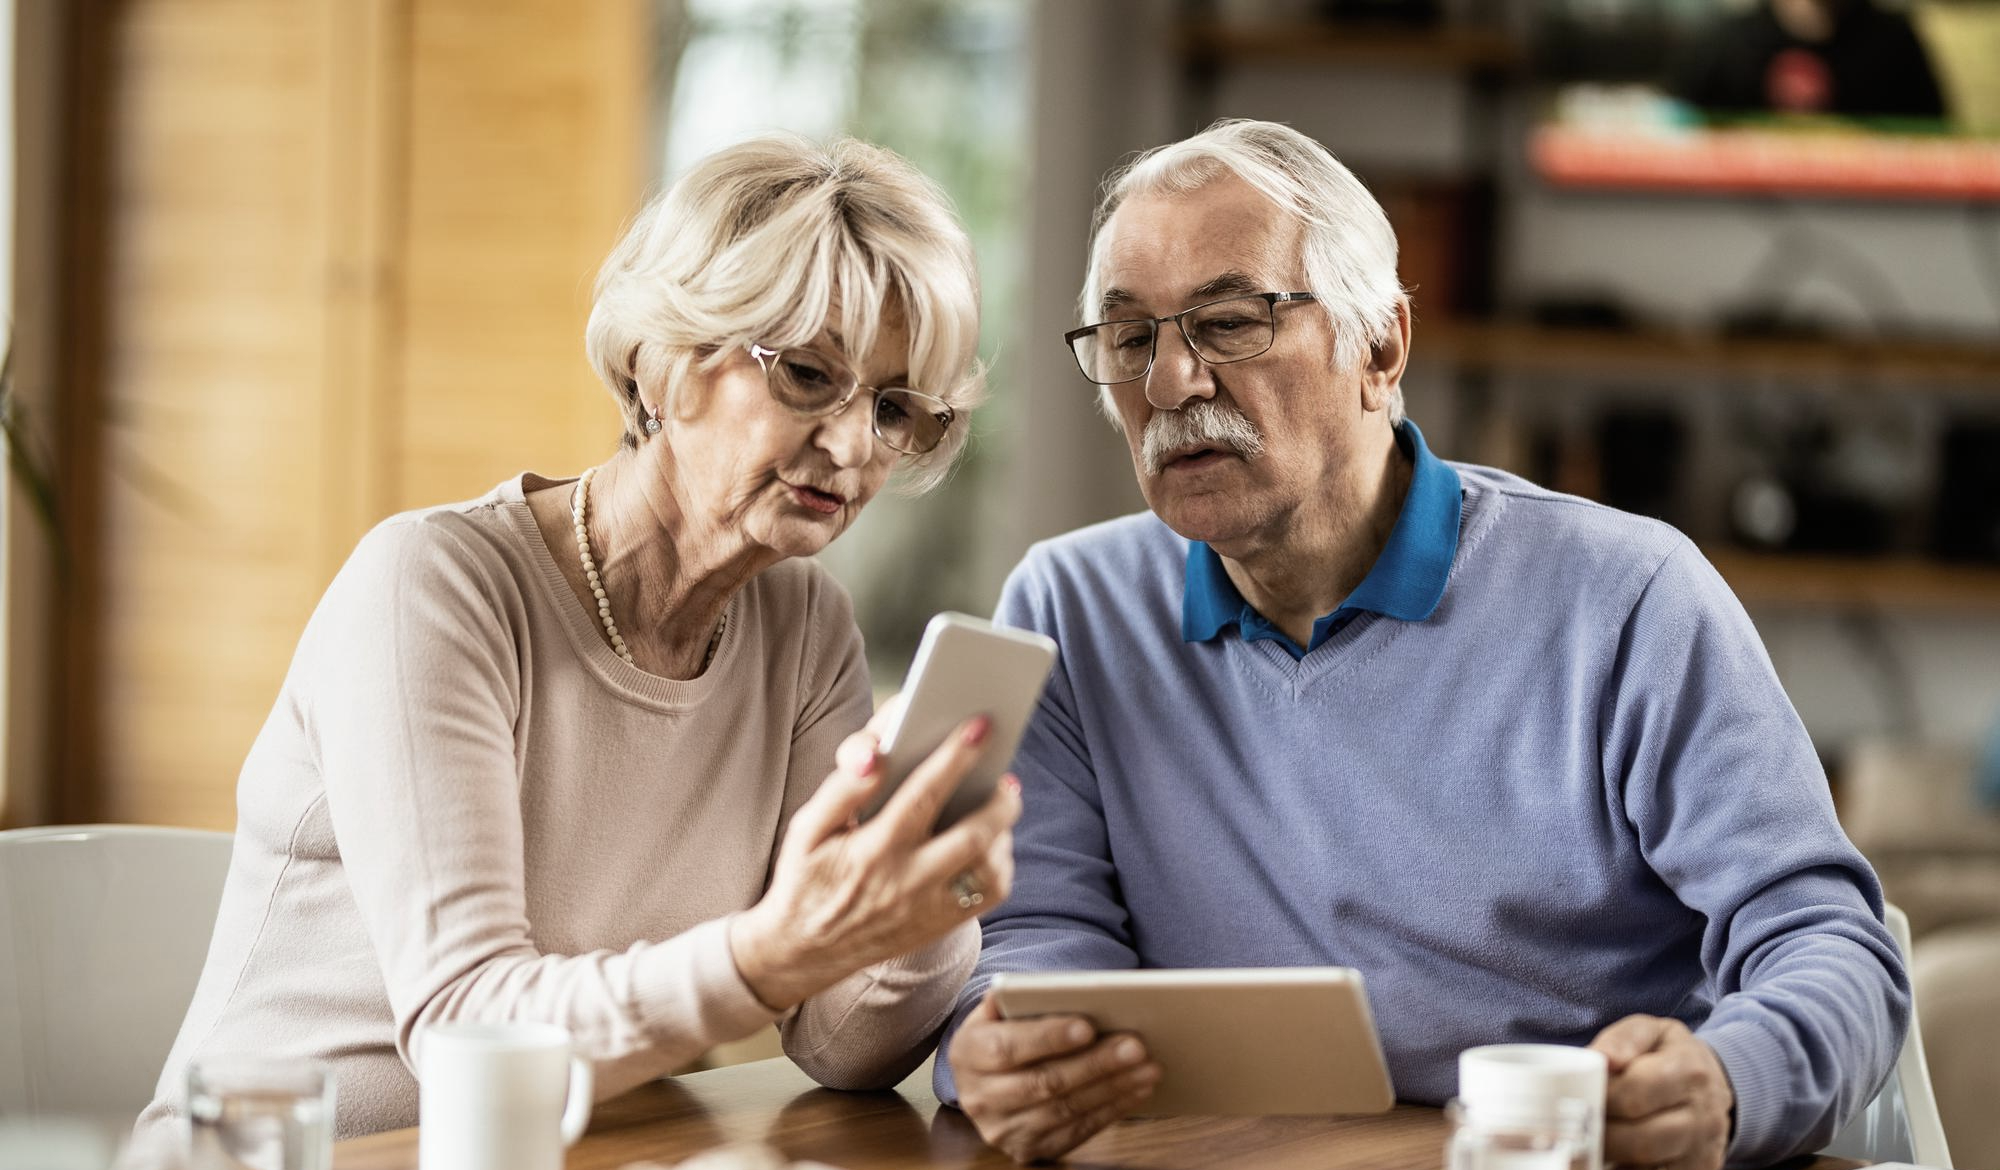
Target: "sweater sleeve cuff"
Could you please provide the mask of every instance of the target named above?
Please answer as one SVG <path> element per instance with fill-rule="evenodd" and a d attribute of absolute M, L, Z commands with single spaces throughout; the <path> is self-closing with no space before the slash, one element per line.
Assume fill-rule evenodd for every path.
<path fill-rule="evenodd" d="M 633 994 L 638 1021 L 649 1032 L 677 1032 L 691 1028 L 708 1045 L 744 1037 L 775 1021 L 781 1014 L 760 1002 L 737 968 L 728 940 L 733 915 L 700 924 L 680 936 L 685 945 L 675 954 L 660 952 L 666 963 L 644 964 L 635 972 Z"/>
<path fill-rule="evenodd" d="M 925 946 L 858 971 L 803 1003 L 786 1039 L 787 1052 L 798 1062 L 808 1061 L 836 1042 L 858 1016 L 867 1023 L 867 1032 L 878 1035 L 886 1025 L 913 1038 L 929 1036 L 948 1018 L 955 996 L 976 963 L 981 943 L 977 923 L 967 923 Z"/>
<path fill-rule="evenodd" d="M 935 1054 L 932 1071 L 933 1093 L 941 1104 L 954 1108 L 959 1108 L 959 1098 L 956 1090 L 955 1077 L 948 1058 L 949 1045 L 963 1016 L 956 1015 L 948 1022 Z"/>
<path fill-rule="evenodd" d="M 955 1108 L 959 1106 L 959 1097 L 949 1059 L 949 1049 L 959 1028 L 984 997 L 990 977 L 974 976 L 962 989 L 940 1036 L 933 1067 L 933 1092 L 941 1103 Z"/>
<path fill-rule="evenodd" d="M 1767 1165 L 1795 1152 L 1790 1145 L 1797 1140 L 1786 1123 L 1785 1108 L 1791 1085 L 1789 1062 L 1784 1047 L 1753 1021 L 1738 1019 L 1699 1029 L 1697 1035 L 1715 1051 L 1730 1082 L 1734 1098 L 1734 1127 L 1725 1164 L 1731 1167 Z"/>

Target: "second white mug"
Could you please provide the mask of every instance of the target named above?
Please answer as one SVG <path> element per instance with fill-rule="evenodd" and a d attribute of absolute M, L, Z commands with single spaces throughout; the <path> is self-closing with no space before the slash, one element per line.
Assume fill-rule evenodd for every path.
<path fill-rule="evenodd" d="M 1509 1044 L 1477 1047 L 1463 1051 L 1459 1058 L 1459 1101 L 1469 1117 L 1504 1123 L 1535 1122 L 1559 1123 L 1564 1102 L 1576 1102 L 1584 1130 L 1589 1170 L 1603 1170 L 1602 1150 L 1608 1067 L 1604 1054 L 1588 1048 L 1543 1044 Z"/>
<path fill-rule="evenodd" d="M 425 1029 L 419 1043 L 419 1170 L 561 1170 L 564 1149 L 581 1137 L 591 1114 L 593 1079 L 590 1063 L 572 1054 L 569 1032 L 555 1025 L 514 1023 L 493 1024 L 447 1023 Z"/>

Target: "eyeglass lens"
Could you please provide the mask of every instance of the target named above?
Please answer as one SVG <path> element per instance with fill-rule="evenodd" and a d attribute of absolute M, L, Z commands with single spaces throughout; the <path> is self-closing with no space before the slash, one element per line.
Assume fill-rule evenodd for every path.
<path fill-rule="evenodd" d="M 807 350 L 784 350 L 775 355 L 765 366 L 771 393 L 786 408 L 813 417 L 839 409 L 857 389 L 857 378 L 851 371 Z M 944 401 L 902 387 L 874 388 L 873 429 L 885 444 L 898 451 L 923 455 L 940 444 L 953 416 Z"/>
<path fill-rule="evenodd" d="M 1262 295 L 1222 300 L 1198 306 L 1179 316 L 1180 326 L 1196 353 L 1207 361 L 1218 364 L 1248 359 L 1268 350 L 1274 335 L 1272 303 Z M 1149 370 L 1155 352 L 1158 323 L 1152 320 L 1110 321 L 1081 332 L 1070 343 L 1085 378 L 1102 385 L 1138 379 Z"/>

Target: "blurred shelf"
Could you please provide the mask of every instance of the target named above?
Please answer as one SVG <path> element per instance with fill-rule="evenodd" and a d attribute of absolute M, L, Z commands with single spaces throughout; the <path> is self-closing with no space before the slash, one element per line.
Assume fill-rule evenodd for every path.
<path fill-rule="evenodd" d="M 1537 173 L 1551 186 L 1728 195 L 1752 194 L 1895 200 L 2000 201 L 2000 140 L 1844 132 L 1805 132 L 1762 129 L 1692 130 L 1669 135 L 1615 134 L 1564 126 L 1545 126 L 1532 133 L 1528 154 Z"/>
<path fill-rule="evenodd" d="M 1499 31 L 1448 25 L 1426 28 L 1404 28 L 1313 22 L 1250 25 L 1215 21 L 1184 22 L 1177 31 L 1178 49 L 1184 61 L 1207 65 L 1247 65 L 1292 64 L 1357 66 L 1404 70 L 1490 72 L 1518 67 L 1524 56 L 1516 40 Z"/>
<path fill-rule="evenodd" d="M 1725 548 L 1705 548 L 1705 554 L 1746 606 L 1805 608 L 1891 608 L 1908 611 L 2000 613 L 2000 568 L 1949 563 L 1909 557 L 1846 557 L 1755 553 Z"/>
<path fill-rule="evenodd" d="M 2000 343 L 1872 341 L 1853 339 L 1746 339 L 1664 330 L 1626 331 L 1552 328 L 1500 322 L 1446 321 L 1417 324 L 1413 336 L 1412 359 L 1421 362 L 1434 357 L 1454 364 L 1498 371 L 1613 374 L 1700 372 L 1800 380 L 1869 379 L 2000 390 Z"/>

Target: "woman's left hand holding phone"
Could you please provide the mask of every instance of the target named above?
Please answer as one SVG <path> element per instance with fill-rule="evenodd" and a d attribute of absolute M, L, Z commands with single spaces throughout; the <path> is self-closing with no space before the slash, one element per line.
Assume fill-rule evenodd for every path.
<path fill-rule="evenodd" d="M 734 920 L 729 940 L 738 970 L 757 997 L 772 1009 L 785 1010 L 860 969 L 928 944 L 1006 898 L 1012 878 L 1012 827 L 1022 811 L 1018 781 L 1008 775 L 981 809 L 933 837 L 931 831 L 941 810 L 978 755 L 988 727 L 984 716 L 966 721 L 901 784 L 880 811 L 861 824 L 857 816 L 886 778 L 878 741 L 892 708 L 887 704 L 867 728 L 844 741 L 836 756 L 836 769 L 793 818 L 780 847 L 770 886 L 757 904 Z M 980 893 L 976 903 L 963 895 L 968 887 Z"/>

